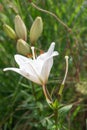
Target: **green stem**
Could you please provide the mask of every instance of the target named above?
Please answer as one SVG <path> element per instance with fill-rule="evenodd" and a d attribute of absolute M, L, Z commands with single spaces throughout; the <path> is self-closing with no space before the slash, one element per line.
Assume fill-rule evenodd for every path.
<path fill-rule="evenodd" d="M 52 99 L 46 87 L 46 85 L 42 85 L 43 91 L 45 96 L 48 103 L 49 104 L 53 103 L 52 102 Z"/>
<path fill-rule="evenodd" d="M 65 85 L 61 84 L 58 94 L 61 96 L 64 88 L 64 86 Z"/>
<path fill-rule="evenodd" d="M 38 10 L 51 15 L 52 16 L 60 23 L 69 31 L 71 31 L 71 30 L 61 19 L 56 16 L 57 15 L 49 11 L 43 9 L 39 7 L 33 3 L 31 3 L 32 6 Z"/>

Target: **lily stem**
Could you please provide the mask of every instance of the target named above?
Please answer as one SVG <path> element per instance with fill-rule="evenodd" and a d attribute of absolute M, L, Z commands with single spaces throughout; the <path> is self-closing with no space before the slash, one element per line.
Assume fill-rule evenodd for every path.
<path fill-rule="evenodd" d="M 52 99 L 46 87 L 46 85 L 42 85 L 43 91 L 47 101 L 49 104 L 52 103 Z"/>

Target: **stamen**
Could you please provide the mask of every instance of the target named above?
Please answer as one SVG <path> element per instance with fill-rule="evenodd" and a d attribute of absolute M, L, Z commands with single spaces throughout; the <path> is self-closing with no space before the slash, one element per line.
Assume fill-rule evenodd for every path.
<path fill-rule="evenodd" d="M 35 47 L 32 46 L 31 48 L 33 57 L 34 61 L 35 59 L 35 51 L 34 53 Z"/>

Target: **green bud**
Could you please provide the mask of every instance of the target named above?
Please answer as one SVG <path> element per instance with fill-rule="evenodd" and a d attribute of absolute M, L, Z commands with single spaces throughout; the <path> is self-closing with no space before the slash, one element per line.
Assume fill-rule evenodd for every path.
<path fill-rule="evenodd" d="M 15 17 L 15 22 L 14 20 L 15 24 L 15 30 L 18 37 L 19 38 L 20 38 L 26 41 L 27 39 L 27 32 L 26 27 L 23 21 L 19 15 L 18 15 L 16 16 Z"/>
<path fill-rule="evenodd" d="M 43 25 L 42 18 L 38 16 L 38 18 L 37 16 L 31 27 L 30 32 L 30 42 L 33 44 L 37 41 L 39 37 L 40 37 L 43 30 Z"/>
<path fill-rule="evenodd" d="M 25 55 L 29 54 L 30 50 L 30 48 L 28 44 L 28 42 L 27 44 L 24 40 L 20 39 L 17 41 L 17 47 L 16 45 L 18 53 Z"/>
<path fill-rule="evenodd" d="M 16 33 L 15 32 L 9 25 L 5 24 L 4 23 L 3 28 L 4 30 L 9 37 L 13 39 L 16 39 Z"/>

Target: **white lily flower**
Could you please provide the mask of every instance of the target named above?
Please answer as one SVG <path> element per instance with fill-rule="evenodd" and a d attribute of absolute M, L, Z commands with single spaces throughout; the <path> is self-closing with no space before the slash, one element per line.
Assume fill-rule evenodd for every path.
<path fill-rule="evenodd" d="M 18 54 L 15 55 L 15 59 L 19 66 L 19 68 L 5 68 L 4 71 L 8 71 L 9 70 L 14 71 L 18 73 L 28 79 L 36 83 L 41 85 L 45 85 L 47 82 L 50 72 L 51 69 L 53 64 L 53 56 L 59 55 L 58 54 L 58 52 L 56 51 L 54 51 L 55 44 L 56 43 L 52 42 L 49 49 L 48 50 L 48 51 L 43 54 L 42 54 L 35 59 L 34 57 L 34 59 L 28 58 Z"/>

